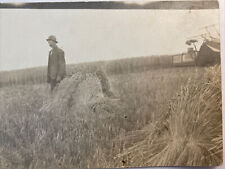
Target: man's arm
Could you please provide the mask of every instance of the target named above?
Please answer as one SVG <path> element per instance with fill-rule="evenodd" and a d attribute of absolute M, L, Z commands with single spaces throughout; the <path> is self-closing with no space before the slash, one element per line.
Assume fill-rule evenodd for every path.
<path fill-rule="evenodd" d="M 49 71 L 50 67 L 49 69 L 50 65 L 49 66 L 50 62 L 50 51 L 48 57 L 48 61 L 47 74 L 47 83 L 50 83 L 50 78 Z"/>
<path fill-rule="evenodd" d="M 58 54 L 58 68 L 57 79 L 55 80 L 59 81 L 65 76 L 66 72 L 66 65 L 65 60 L 64 51 L 60 51 Z"/>

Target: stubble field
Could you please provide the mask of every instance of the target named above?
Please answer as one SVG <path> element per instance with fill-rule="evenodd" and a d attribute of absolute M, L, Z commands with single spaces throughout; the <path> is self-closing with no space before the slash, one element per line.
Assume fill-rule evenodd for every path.
<path fill-rule="evenodd" d="M 183 165 L 196 166 L 214 166 L 222 163 L 222 134 L 221 85 L 220 66 L 206 67 L 184 67 L 153 69 L 142 72 L 135 72 L 107 75 L 112 90 L 117 98 L 107 97 L 103 95 L 99 79 L 95 73 L 78 71 L 62 81 L 55 92 L 51 94 L 49 86 L 45 83 L 29 84 L 7 85 L 0 88 L 0 168 L 6 169 L 33 169 L 90 168 L 123 167 L 154 166 L 179 166 Z"/>

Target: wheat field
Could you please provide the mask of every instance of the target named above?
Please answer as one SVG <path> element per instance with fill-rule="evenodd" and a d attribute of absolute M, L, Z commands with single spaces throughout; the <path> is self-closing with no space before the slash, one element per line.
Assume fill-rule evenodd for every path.
<path fill-rule="evenodd" d="M 111 74 L 107 74 L 110 86 L 116 98 L 104 97 L 99 79 L 96 73 L 77 70 L 61 82 L 54 93 L 50 93 L 50 88 L 46 83 L 40 82 L 5 85 L 0 88 L 0 169 L 43 169 L 102 168 L 152 166 L 214 166 L 222 163 L 222 128 L 221 80 L 220 65 L 212 67 L 183 67 L 154 69 L 138 72 L 130 72 Z"/>

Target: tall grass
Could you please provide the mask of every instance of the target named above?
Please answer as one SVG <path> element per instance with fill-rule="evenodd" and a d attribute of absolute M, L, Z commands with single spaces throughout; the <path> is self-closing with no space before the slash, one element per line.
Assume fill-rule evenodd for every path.
<path fill-rule="evenodd" d="M 78 72 L 84 72 L 88 73 L 92 72 L 93 73 L 100 70 L 108 74 L 108 75 L 119 74 L 125 74 L 135 72 L 142 72 L 153 69 L 165 68 L 172 67 L 173 65 L 172 55 L 164 55 L 160 56 L 151 56 L 131 58 L 127 58 L 123 59 L 106 61 L 91 62 L 75 64 L 68 64 L 67 67 L 67 75 L 70 76 L 75 73 Z M 45 83 L 47 79 L 46 77 L 47 75 L 47 67 L 42 66 L 44 67 L 39 67 L 19 70 L 7 71 L 0 72 L 0 87 L 12 85 L 19 85 L 38 84 Z"/>
<path fill-rule="evenodd" d="M 99 78 L 95 73 L 86 72 L 77 70 L 72 76 L 64 79 L 56 89 L 54 93 L 50 93 L 49 87 L 45 84 L 7 86 L 0 88 L 0 168 L 6 169 L 25 169 L 90 168 L 131 166 L 156 165 L 169 165 L 170 158 L 163 157 L 164 154 L 168 154 L 166 147 L 170 147 L 170 152 L 181 152 L 183 139 L 179 142 L 175 138 L 183 131 L 188 137 L 192 133 L 196 135 L 199 132 L 198 127 L 206 123 L 198 123 L 193 115 L 189 117 L 192 113 L 180 113 L 182 106 L 190 111 L 194 110 L 193 106 L 181 105 L 191 100 L 188 91 L 193 90 L 193 95 L 195 87 L 192 90 L 184 87 L 176 98 L 175 94 L 179 91 L 181 86 L 197 86 L 207 88 L 207 85 L 212 85 L 210 78 L 214 77 L 215 75 L 204 76 L 205 72 L 205 68 L 191 68 L 177 68 L 157 69 L 140 73 L 127 73 L 109 76 L 109 78 L 113 93 L 120 99 L 113 99 L 104 96 Z M 213 141 L 205 143 L 205 148 L 212 148 L 211 152 L 215 153 L 221 159 L 219 155 L 221 150 L 217 145 L 221 144 L 221 137 L 216 135 L 211 135 Z M 182 118 L 185 117 L 188 121 L 182 120 L 192 125 L 196 121 L 195 134 L 188 127 L 182 126 L 181 122 L 176 121 L 176 117 Z M 208 83 L 197 84 L 204 79 Z M 199 114 L 197 119 L 205 121 Z M 196 159 L 200 159 L 200 154 L 196 154 Z M 172 165 L 177 165 L 178 161 L 173 161 Z M 199 107 L 200 107 L 206 102 L 202 102 Z M 208 135 L 201 135 L 207 138 Z M 192 152 L 188 149 L 184 151 Z M 219 99 L 219 95 L 215 96 Z M 216 127 L 213 131 L 217 131 Z M 157 164 L 157 156 L 159 159 Z"/>
<path fill-rule="evenodd" d="M 183 86 L 180 92 L 178 92 L 175 98 L 171 100 L 168 109 L 164 114 L 159 121 L 150 124 L 146 126 L 139 132 L 138 132 L 133 136 L 133 132 L 125 138 L 123 139 L 128 140 L 129 144 L 122 153 L 118 153 L 115 157 L 118 166 L 121 166 L 121 161 L 126 162 L 126 166 L 206 166 L 214 166 L 222 164 L 222 118 L 221 85 L 221 75 L 220 66 L 216 66 L 208 69 L 205 78 L 197 83 L 193 83 L 192 79 L 189 79 L 187 85 Z M 132 137 L 140 137 L 138 140 L 132 139 Z"/>

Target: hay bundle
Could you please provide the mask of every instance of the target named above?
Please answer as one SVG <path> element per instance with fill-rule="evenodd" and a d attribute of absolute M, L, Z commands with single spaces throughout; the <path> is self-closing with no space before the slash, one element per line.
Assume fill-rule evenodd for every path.
<path fill-rule="evenodd" d="M 1 129 L 6 127 L 8 139 L 1 140 L 0 150 L 2 161 L 7 164 L 7 168 L 18 169 L 24 169 L 32 168 L 37 169 L 78 168 L 88 168 L 88 160 L 90 161 L 96 148 L 107 147 L 110 141 L 115 136 L 119 129 L 117 125 L 121 118 L 120 114 L 123 110 L 118 100 L 114 100 L 107 97 L 104 97 L 99 79 L 95 74 L 89 73 L 80 73 L 78 72 L 71 77 L 63 80 L 56 89 L 56 91 L 46 99 L 42 99 L 40 103 L 38 101 L 38 99 L 30 99 L 34 97 L 33 93 L 24 92 L 24 94 L 21 93 L 21 104 L 30 104 L 31 109 L 18 111 L 9 101 L 9 108 L 14 110 L 12 116 L 8 115 L 1 119 Z M 31 101 L 34 100 L 33 104 L 40 104 L 38 105 L 36 109 L 32 109 Z M 1 150 L 7 144 L 8 149 Z M 24 105 L 23 108 L 26 109 L 28 105 Z"/>
<path fill-rule="evenodd" d="M 87 73 L 80 73 L 78 72 L 71 77 L 63 80 L 52 97 L 50 98 L 40 110 L 43 117 L 41 121 L 42 128 L 40 131 L 45 130 L 44 140 L 44 144 L 49 144 L 50 146 L 40 154 L 48 155 L 45 158 L 48 163 L 55 168 L 61 168 L 62 166 L 66 168 L 83 168 L 88 167 L 87 159 L 91 160 L 93 154 L 97 147 L 106 147 L 111 138 L 115 137 L 116 131 L 120 129 L 116 125 L 116 121 L 120 119 L 120 113 L 122 108 L 117 100 L 113 100 L 109 98 L 104 97 L 99 79 L 95 74 Z M 39 164 L 41 168 L 48 167 Z M 43 143 L 40 147 L 46 147 Z M 46 151 L 50 152 L 52 153 L 47 153 Z"/>
<path fill-rule="evenodd" d="M 164 115 L 160 121 L 152 123 L 144 128 L 141 132 L 137 132 L 135 136 L 137 138 L 141 136 L 139 140 L 134 142 L 128 143 L 130 144 L 123 153 L 118 154 L 115 158 L 117 162 L 117 166 L 122 166 L 121 161 L 125 161 L 126 166 L 203 166 L 214 166 L 222 163 L 222 122 L 221 77 L 220 65 L 208 69 L 203 82 L 199 82 L 198 84 L 192 84 L 191 78 L 188 84 L 182 88 L 175 98 L 171 100 L 168 112 Z M 131 139 L 131 134 L 127 139 Z"/>

